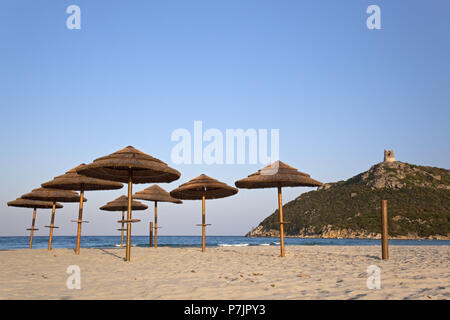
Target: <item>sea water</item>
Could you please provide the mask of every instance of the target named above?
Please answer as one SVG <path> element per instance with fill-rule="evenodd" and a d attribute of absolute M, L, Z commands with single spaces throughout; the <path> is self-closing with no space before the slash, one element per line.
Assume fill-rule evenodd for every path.
<path fill-rule="evenodd" d="M 206 247 L 237 247 L 260 246 L 279 246 L 279 238 L 251 238 L 240 236 L 206 236 Z M 369 239 L 325 239 L 285 238 L 286 245 L 339 245 L 352 246 L 381 245 L 381 240 Z M 202 241 L 201 236 L 158 236 L 158 247 L 201 247 Z M 120 247 L 120 236 L 81 236 L 81 248 L 115 248 Z M 9 237 L 0 237 L 0 250 L 8 250 L 29 248 L 29 236 L 11 236 Z M 389 245 L 410 245 L 414 246 L 431 245 L 450 245 L 450 240 L 389 240 Z M 54 236 L 52 240 L 52 248 L 74 248 L 76 243 L 76 236 Z M 132 246 L 145 247 L 149 246 L 149 236 L 132 236 Z M 47 248 L 48 244 L 48 236 L 34 236 L 33 241 L 33 248 Z"/>

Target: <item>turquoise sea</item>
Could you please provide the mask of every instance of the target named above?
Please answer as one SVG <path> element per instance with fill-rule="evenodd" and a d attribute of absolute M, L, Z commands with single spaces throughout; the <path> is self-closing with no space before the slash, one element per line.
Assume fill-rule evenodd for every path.
<path fill-rule="evenodd" d="M 279 238 L 249 238 L 241 236 L 206 236 L 206 247 L 231 246 L 275 246 L 279 245 Z M 286 245 L 352 245 L 356 246 L 375 245 L 381 245 L 381 240 L 365 239 L 315 239 L 293 238 L 285 238 Z M 201 236 L 158 236 L 158 246 L 165 247 L 201 247 Z M 81 239 L 81 248 L 111 248 L 120 247 L 120 236 L 83 236 Z M 8 250 L 28 248 L 29 240 L 29 236 L 12 236 L 10 237 L 0 237 L 0 250 Z M 389 245 L 450 245 L 450 240 L 389 240 Z M 76 240 L 76 236 L 54 236 L 52 242 L 52 248 L 74 248 Z M 139 247 L 149 247 L 149 236 L 132 236 L 132 245 Z M 33 248 L 47 248 L 48 240 L 48 236 L 35 236 L 33 239 Z"/>

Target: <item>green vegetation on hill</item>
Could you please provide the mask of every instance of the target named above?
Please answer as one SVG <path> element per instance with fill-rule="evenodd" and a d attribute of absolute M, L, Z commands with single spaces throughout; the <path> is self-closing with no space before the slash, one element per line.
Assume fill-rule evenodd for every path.
<path fill-rule="evenodd" d="M 450 232 L 450 187 L 449 170 L 429 167 L 422 167 L 399 162 L 377 164 L 368 171 L 347 180 L 325 185 L 318 190 L 305 193 L 296 199 L 283 206 L 284 220 L 291 222 L 285 225 L 285 231 L 288 236 L 319 236 L 333 237 L 333 231 L 346 230 L 345 236 L 369 237 L 377 234 L 381 231 L 380 210 L 380 199 L 388 200 L 389 226 L 389 232 L 391 237 L 411 237 L 424 238 L 437 236 L 448 237 Z M 248 236 L 262 236 L 279 229 L 278 218 L 278 209 L 273 214 L 262 221 L 259 227 L 249 233 Z"/>

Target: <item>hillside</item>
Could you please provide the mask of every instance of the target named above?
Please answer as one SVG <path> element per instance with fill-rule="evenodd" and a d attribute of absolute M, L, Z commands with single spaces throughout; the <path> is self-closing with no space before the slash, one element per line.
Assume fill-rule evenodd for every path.
<path fill-rule="evenodd" d="M 307 192 L 283 206 L 284 220 L 291 222 L 285 225 L 285 236 L 302 237 L 347 238 L 379 238 L 381 225 L 380 216 L 380 200 L 384 199 L 388 200 L 389 225 L 389 236 L 395 238 L 421 239 L 425 238 L 434 239 L 450 239 L 450 170 L 432 167 L 421 166 L 395 161 L 376 164 L 367 171 L 357 175 L 345 181 L 325 184 L 316 191 Z M 249 232 L 246 236 L 279 236 L 278 209 L 261 222 L 259 226 Z"/>

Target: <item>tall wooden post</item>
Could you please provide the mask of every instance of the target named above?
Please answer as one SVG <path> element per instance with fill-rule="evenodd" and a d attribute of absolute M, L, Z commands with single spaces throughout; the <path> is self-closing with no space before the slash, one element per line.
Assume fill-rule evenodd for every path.
<path fill-rule="evenodd" d="M 123 248 L 124 231 L 124 222 L 122 222 L 121 225 L 122 226 L 121 229 L 121 248 Z M 125 213 L 123 209 L 122 211 L 122 221 L 126 220 L 125 219 Z"/>
<path fill-rule="evenodd" d="M 52 210 L 51 223 L 49 227 L 50 229 L 49 235 L 48 250 L 50 251 L 52 247 L 52 238 L 54 226 L 55 212 L 56 207 L 56 203 L 54 200 L 53 203 Z"/>
<path fill-rule="evenodd" d="M 284 225 L 283 216 L 282 197 L 282 193 L 281 186 L 278 186 L 278 198 L 279 212 L 280 232 L 280 243 L 281 253 L 281 257 L 285 257 L 284 235 Z"/>
<path fill-rule="evenodd" d="M 84 190 L 84 185 L 82 184 L 81 186 L 80 195 L 79 212 L 77 224 L 77 237 L 76 248 L 75 253 L 78 254 L 80 253 L 80 242 L 81 238 L 82 218 L 83 210 Z"/>
<path fill-rule="evenodd" d="M 157 215 L 157 201 L 155 201 L 154 214 L 154 230 L 155 243 L 154 245 L 156 249 L 157 247 L 157 234 L 158 230 Z"/>
<path fill-rule="evenodd" d="M 153 222 L 150 222 L 150 226 L 149 239 L 149 247 L 153 247 Z"/>
<path fill-rule="evenodd" d="M 387 200 L 381 200 L 381 220 L 382 230 L 381 234 L 382 238 L 382 260 L 387 259 L 389 258 L 388 245 L 388 209 L 387 204 L 388 206 Z"/>
<path fill-rule="evenodd" d="M 33 213 L 32 223 L 30 234 L 29 248 L 32 249 L 33 236 L 34 234 L 35 226 L 36 212 L 36 208 L 34 208 Z"/>
<path fill-rule="evenodd" d="M 205 194 L 203 191 L 202 200 L 202 252 L 204 252 L 206 251 L 205 244 L 205 237 L 206 229 L 205 231 L 206 226 L 205 211 Z"/>
<path fill-rule="evenodd" d="M 127 226 L 127 236 L 126 257 L 126 261 L 128 262 L 130 261 L 131 251 L 131 228 L 132 208 L 132 171 L 130 168 L 129 170 L 128 192 L 128 200 L 127 221 L 128 219 Z"/>

